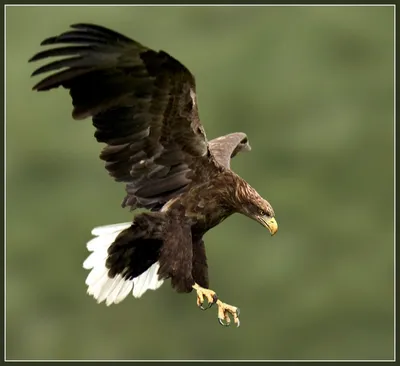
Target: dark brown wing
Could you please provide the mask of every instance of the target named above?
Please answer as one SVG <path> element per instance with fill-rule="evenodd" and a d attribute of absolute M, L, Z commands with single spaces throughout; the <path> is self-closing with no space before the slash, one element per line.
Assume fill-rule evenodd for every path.
<path fill-rule="evenodd" d="M 49 49 L 41 52 L 32 57 L 30 61 L 42 60 L 49 57 L 68 56 L 40 67 L 31 75 L 36 75 L 50 71 L 57 71 L 35 85 L 34 89 L 40 91 L 48 90 L 62 86 L 70 90 L 74 108 L 72 114 L 74 119 L 83 119 L 92 115 L 96 139 L 107 144 L 99 157 L 106 162 L 106 168 L 115 180 L 126 182 L 128 195 L 124 201 L 123 206 L 153 208 L 164 203 L 175 195 L 183 191 L 193 179 L 204 179 L 198 174 L 190 174 L 198 162 L 208 155 L 207 139 L 198 114 L 194 77 L 181 63 L 163 51 L 156 52 L 120 34 L 97 25 L 85 24 L 76 24 L 71 26 L 72 30 L 44 40 L 41 45 L 50 45 L 68 43 L 72 45 Z"/>
<path fill-rule="evenodd" d="M 251 147 L 248 141 L 247 134 L 239 132 L 237 133 L 233 133 L 213 139 L 214 140 L 209 141 L 209 148 L 215 160 L 220 164 L 226 168 L 230 170 L 230 160 L 238 153 L 242 151 L 250 151 Z"/>

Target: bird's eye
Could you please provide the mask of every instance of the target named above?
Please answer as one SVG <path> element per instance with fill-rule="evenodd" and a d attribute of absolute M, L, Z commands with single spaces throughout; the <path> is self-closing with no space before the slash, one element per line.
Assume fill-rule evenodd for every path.
<path fill-rule="evenodd" d="M 262 210 L 259 211 L 260 216 L 266 216 L 266 212 Z"/>

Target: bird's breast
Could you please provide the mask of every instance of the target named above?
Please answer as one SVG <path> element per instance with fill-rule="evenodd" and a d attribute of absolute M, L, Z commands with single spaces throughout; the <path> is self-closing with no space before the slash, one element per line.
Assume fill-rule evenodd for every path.
<path fill-rule="evenodd" d="M 228 207 L 222 199 L 223 195 L 219 194 L 221 190 L 211 184 L 206 185 L 208 186 L 202 185 L 193 187 L 186 192 L 166 203 L 162 209 L 162 211 L 169 211 L 179 207 L 184 211 L 186 218 L 190 220 L 192 228 L 201 231 L 206 232 L 220 223 L 232 214 L 233 212 L 230 207 Z"/>
<path fill-rule="evenodd" d="M 192 222 L 192 227 L 205 232 L 216 226 L 226 219 L 231 213 L 226 210 L 223 206 L 212 200 L 200 199 L 186 211 L 186 216 L 191 218 Z"/>

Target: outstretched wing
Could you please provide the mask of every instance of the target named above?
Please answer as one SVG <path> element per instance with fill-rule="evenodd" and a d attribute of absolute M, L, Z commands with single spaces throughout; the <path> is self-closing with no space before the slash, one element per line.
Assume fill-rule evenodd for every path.
<path fill-rule="evenodd" d="M 240 133 L 233 133 L 213 139 L 214 140 L 209 141 L 209 148 L 215 160 L 220 164 L 226 168 L 230 170 L 230 160 L 238 153 L 242 151 L 250 151 L 251 147 L 248 141 L 247 135 L 244 133 L 238 132 Z"/>
<path fill-rule="evenodd" d="M 33 56 L 29 61 L 34 61 L 61 56 L 65 57 L 38 68 L 31 76 L 51 71 L 56 71 L 34 86 L 33 90 L 44 91 L 62 86 L 69 89 L 73 105 L 73 119 L 83 119 L 92 115 L 96 140 L 108 144 L 101 152 L 100 158 L 106 162 L 106 168 L 111 176 L 117 181 L 126 182 L 128 194 L 123 204 L 133 208 L 142 207 L 151 209 L 164 203 L 185 189 L 194 179 L 204 179 L 198 174 L 191 174 L 197 162 L 209 153 L 205 133 L 199 118 L 196 98 L 194 77 L 187 68 L 178 61 L 163 51 L 156 52 L 120 34 L 100 26 L 88 24 L 74 24 L 72 29 L 58 36 L 43 40 L 42 45 L 51 45 L 67 43 L 72 45 L 48 49 Z"/>

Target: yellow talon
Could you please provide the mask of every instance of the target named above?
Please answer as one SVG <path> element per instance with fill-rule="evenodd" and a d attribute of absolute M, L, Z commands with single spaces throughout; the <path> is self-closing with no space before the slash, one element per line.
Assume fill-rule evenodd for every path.
<path fill-rule="evenodd" d="M 194 290 L 195 289 L 197 293 L 197 306 L 199 307 L 203 310 L 205 310 L 209 308 L 217 302 L 217 297 L 215 292 L 209 289 L 207 289 L 203 288 L 196 284 L 192 286 Z M 206 298 L 208 302 L 208 306 L 207 307 L 203 307 L 204 300 L 204 296 Z"/>
<path fill-rule="evenodd" d="M 225 326 L 229 326 L 231 322 L 229 315 L 230 314 L 232 315 L 234 322 L 237 326 L 238 327 L 240 326 L 240 322 L 239 317 L 240 313 L 240 309 L 234 306 L 224 303 L 219 300 L 217 301 L 218 311 L 218 319 L 220 324 Z"/>
<path fill-rule="evenodd" d="M 197 306 L 203 310 L 207 309 L 216 303 L 218 307 L 218 320 L 221 325 L 226 326 L 230 326 L 231 320 L 229 315 L 230 313 L 235 324 L 239 327 L 240 323 L 239 317 L 240 311 L 237 307 L 224 303 L 220 300 L 218 298 L 215 292 L 209 289 L 203 288 L 197 284 L 193 284 L 193 289 L 195 289 L 197 293 Z M 205 297 L 208 302 L 208 307 L 204 308 L 203 305 Z"/>

